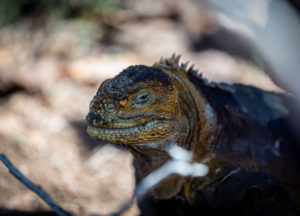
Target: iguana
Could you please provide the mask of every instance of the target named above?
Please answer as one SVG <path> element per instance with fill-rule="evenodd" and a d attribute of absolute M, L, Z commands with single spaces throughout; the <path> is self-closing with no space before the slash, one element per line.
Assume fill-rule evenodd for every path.
<path fill-rule="evenodd" d="M 115 77 L 104 81 L 100 86 L 90 105 L 90 110 L 86 118 L 88 125 L 88 133 L 94 138 L 104 142 L 122 145 L 129 149 L 136 159 L 138 176 L 142 179 L 160 167 L 170 159 L 168 151 L 174 144 L 192 152 L 194 161 L 206 163 L 210 171 L 205 177 L 183 177 L 179 175 L 172 175 L 162 181 L 151 191 L 150 196 L 162 203 L 166 200 L 176 200 L 180 199 L 189 213 L 201 212 L 205 209 L 211 213 L 225 212 L 238 215 L 293 215 L 295 208 L 294 198 L 299 203 L 300 166 L 299 151 L 300 145 L 294 132 L 290 130 L 288 119 L 292 117 L 286 103 L 290 101 L 290 97 L 286 95 L 264 91 L 257 88 L 240 84 L 230 84 L 209 82 L 192 67 L 179 63 L 180 56 L 173 56 L 169 58 L 164 58 L 150 66 L 139 65 L 128 67 Z"/>

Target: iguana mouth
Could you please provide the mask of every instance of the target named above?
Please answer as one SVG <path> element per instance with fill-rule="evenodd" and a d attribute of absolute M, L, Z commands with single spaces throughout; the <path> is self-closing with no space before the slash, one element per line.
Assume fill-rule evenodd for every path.
<path fill-rule="evenodd" d="M 133 123 L 114 123 L 108 127 L 101 126 L 90 124 L 87 129 L 87 132 L 94 138 L 102 141 L 114 143 L 119 144 L 125 144 L 130 143 L 134 144 L 137 143 L 141 143 L 145 141 L 150 141 L 157 138 L 165 136 L 170 130 L 170 122 L 163 120 L 153 120 L 134 126 L 129 126 Z"/>
<path fill-rule="evenodd" d="M 91 124 L 88 127 L 88 129 L 95 130 L 99 132 L 99 133 L 110 134 L 116 133 L 117 134 L 125 134 L 129 133 L 131 134 L 140 132 L 148 129 L 149 130 L 150 130 L 156 127 L 161 127 L 162 123 L 162 122 L 158 120 L 153 120 L 155 121 L 149 121 L 140 125 L 136 126 L 135 125 L 134 123 L 115 123 L 109 127 L 99 126 Z"/>

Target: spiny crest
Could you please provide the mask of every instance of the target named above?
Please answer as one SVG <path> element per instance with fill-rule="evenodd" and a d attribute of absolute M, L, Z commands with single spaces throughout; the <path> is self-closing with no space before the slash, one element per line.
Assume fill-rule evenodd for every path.
<path fill-rule="evenodd" d="M 178 71 L 184 71 L 188 73 L 197 73 L 197 70 L 194 70 L 194 64 L 189 67 L 188 66 L 189 62 L 188 61 L 184 63 L 179 64 L 181 56 L 182 55 L 177 55 L 174 53 L 171 57 L 167 58 L 163 58 L 162 56 L 158 63 L 154 63 L 157 64 L 158 64 L 163 68 L 168 70 L 172 69 L 170 70 L 174 69 Z"/>
<path fill-rule="evenodd" d="M 137 65 L 133 66 L 130 66 L 124 70 L 115 77 L 99 87 L 97 95 L 100 97 L 104 97 L 108 96 L 117 99 L 123 98 L 126 94 L 126 92 L 130 90 L 136 84 L 142 82 L 147 83 L 149 86 L 152 81 L 160 82 L 165 86 L 171 86 L 171 82 L 169 77 L 159 68 L 155 67 L 151 67 L 143 65 Z M 151 85 L 156 85 L 155 83 Z"/>

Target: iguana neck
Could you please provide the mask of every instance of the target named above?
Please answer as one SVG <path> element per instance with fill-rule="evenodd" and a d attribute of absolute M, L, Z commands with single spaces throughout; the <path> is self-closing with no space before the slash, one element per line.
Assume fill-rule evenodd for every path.
<path fill-rule="evenodd" d="M 194 162 L 209 162 L 213 157 L 211 146 L 212 140 L 216 131 L 216 121 L 214 112 L 207 102 L 195 88 L 193 84 L 188 79 L 185 71 L 179 71 L 175 72 L 171 70 L 165 70 L 162 66 L 160 68 L 172 78 L 173 85 L 174 85 L 179 89 L 180 105 L 181 119 L 178 123 L 177 131 L 169 138 L 157 142 L 132 145 L 127 146 L 137 160 L 138 171 L 141 179 L 143 178 L 167 162 L 170 158 L 168 150 L 171 146 L 175 144 L 193 152 Z M 156 187 L 155 193 L 157 198 L 167 199 L 179 193 L 182 188 L 185 178 L 177 175 L 172 175 Z M 172 185 L 172 191 L 165 185 Z M 159 64 L 154 66 L 159 67 Z"/>
<path fill-rule="evenodd" d="M 188 130 L 187 135 L 184 139 L 184 142 L 177 142 L 178 145 L 184 148 L 193 152 L 194 161 L 200 162 L 204 162 L 208 161 L 211 156 L 213 139 L 217 131 L 217 121 L 215 113 L 213 109 L 207 101 L 189 80 L 187 76 L 187 72 L 183 69 L 179 70 L 166 70 L 162 68 L 169 76 L 173 77 L 180 89 L 180 98 L 181 112 L 187 117 L 188 125 Z"/>

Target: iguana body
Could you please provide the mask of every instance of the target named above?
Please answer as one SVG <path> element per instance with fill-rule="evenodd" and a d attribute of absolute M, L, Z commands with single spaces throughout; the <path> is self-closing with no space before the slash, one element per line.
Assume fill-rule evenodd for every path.
<path fill-rule="evenodd" d="M 89 124 L 88 133 L 94 138 L 105 142 L 124 145 L 132 152 L 136 159 L 139 176 L 143 178 L 169 160 L 168 149 L 175 144 L 193 152 L 194 162 L 204 162 L 209 168 L 208 175 L 200 178 L 184 177 L 177 175 L 173 175 L 162 181 L 152 192 L 152 196 L 158 200 L 170 200 L 180 195 L 191 208 L 198 209 L 204 208 L 219 209 L 228 209 L 243 201 L 252 187 L 271 194 L 276 193 L 272 199 L 278 199 L 283 213 L 292 214 L 293 204 L 288 194 L 277 181 L 267 175 L 277 178 L 297 196 L 300 180 L 298 170 L 300 164 L 297 155 L 299 144 L 291 131 L 282 131 L 285 126 L 280 124 L 285 123 L 290 114 L 285 105 L 286 97 L 247 86 L 208 83 L 191 68 L 186 70 L 186 64 L 179 65 L 179 57 L 172 56 L 168 59 L 162 59 L 151 67 L 141 65 L 129 67 L 113 78 L 103 82 L 91 103 L 87 120 Z M 254 210 L 249 207 L 249 212 L 255 212 L 259 204 L 255 204 Z M 265 206 L 269 198 L 262 201 L 261 206 Z M 282 197 L 288 197 L 282 201 Z"/>

